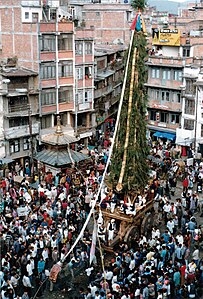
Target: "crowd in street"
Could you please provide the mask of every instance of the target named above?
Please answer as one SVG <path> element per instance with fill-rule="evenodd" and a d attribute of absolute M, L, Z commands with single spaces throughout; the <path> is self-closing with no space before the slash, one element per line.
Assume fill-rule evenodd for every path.
<path fill-rule="evenodd" d="M 1 181 L 1 206 L 0 229 L 1 262 L 0 277 L 1 299 L 30 299 L 35 295 L 37 287 L 42 286 L 36 296 L 43 298 L 44 291 L 54 291 L 56 286 L 49 282 L 49 277 L 52 266 L 63 261 L 66 269 L 73 279 L 77 268 L 82 266 L 88 278 L 88 286 L 80 289 L 78 298 L 83 299 L 149 299 L 200 298 L 201 288 L 203 281 L 203 266 L 201 258 L 201 244 L 203 240 L 203 227 L 197 222 L 197 215 L 202 217 L 202 196 L 203 162 L 195 161 L 190 167 L 184 162 L 184 168 L 180 166 L 171 153 L 171 143 L 165 145 L 161 143 L 151 144 L 151 154 L 156 160 L 150 159 L 149 164 L 153 174 L 149 183 L 146 182 L 146 190 L 133 201 L 128 198 L 121 199 L 117 193 L 105 186 L 102 190 L 100 198 L 101 202 L 101 208 L 112 213 L 116 212 L 134 217 L 140 208 L 144 208 L 148 200 L 153 200 L 154 211 L 158 217 L 158 225 L 147 231 L 143 235 L 131 237 L 130 242 L 121 242 L 115 249 L 112 259 L 105 264 L 105 272 L 98 270 L 100 256 L 96 255 L 91 266 L 89 263 L 92 233 L 86 229 L 83 236 L 71 254 L 66 258 L 67 253 L 78 236 L 89 213 L 96 195 L 109 154 L 109 143 L 105 140 L 97 143 L 89 152 L 93 162 L 84 175 L 77 169 L 71 173 L 59 173 L 55 176 L 50 172 L 45 173 L 36 187 L 32 186 L 26 178 L 20 183 L 15 184 L 15 176 L 22 174 L 22 168 L 17 164 L 9 170 Z M 97 218 L 98 230 L 98 236 L 102 244 L 110 245 L 119 230 L 113 218 L 106 227 L 103 221 L 102 212 Z M 176 197 L 178 184 L 181 178 L 182 194 Z"/>

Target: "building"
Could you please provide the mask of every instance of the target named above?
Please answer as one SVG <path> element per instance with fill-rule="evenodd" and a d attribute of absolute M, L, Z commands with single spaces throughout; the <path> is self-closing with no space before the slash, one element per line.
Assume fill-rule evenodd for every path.
<path fill-rule="evenodd" d="M 113 125 L 115 124 L 116 114 L 118 109 L 118 105 L 120 98 L 122 87 L 122 82 L 124 71 L 124 57 L 125 47 L 120 46 L 116 46 L 107 48 L 102 48 L 96 45 L 95 52 L 95 88 L 94 99 L 95 103 L 96 123 L 97 131 L 101 130 L 105 135 L 111 126 L 113 130 Z"/>
<path fill-rule="evenodd" d="M 69 2 L 69 7 L 70 11 L 74 11 L 74 15 L 77 20 L 79 24 L 87 28 L 95 28 L 95 44 L 112 45 L 123 45 L 128 46 L 130 39 L 130 27 L 133 17 L 133 10 L 131 6 L 128 2 L 124 1 L 115 1 L 111 0 L 105 1 L 104 0 L 92 2 L 92 1 L 81 0 L 83 1 L 71 0 Z"/>
<path fill-rule="evenodd" d="M 16 66 L 16 61 L 8 60 L 8 63 L 1 66 L 0 77 L 1 86 L 0 91 L 2 110 L 0 120 L 1 126 L 1 130 L 0 134 L 1 138 L 1 157 L 5 157 L 9 160 L 17 160 L 24 168 L 26 164 L 30 165 L 32 163 L 33 157 L 37 147 L 37 139 L 39 136 L 40 125 L 39 120 L 39 107 L 37 81 L 37 73 L 31 70 L 19 67 Z"/>
<path fill-rule="evenodd" d="M 193 11 L 193 18 L 188 16 L 187 21 L 180 16 L 175 19 L 169 20 L 169 25 L 176 21 L 177 27 L 159 28 L 153 28 L 152 37 L 153 50 L 150 53 L 147 64 L 148 68 L 148 78 L 147 87 L 149 100 L 148 109 L 148 126 L 151 136 L 168 138 L 183 146 L 193 143 L 193 147 L 197 150 L 199 140 L 201 133 L 201 120 L 198 125 L 198 116 L 201 109 L 201 103 L 199 97 L 201 93 L 198 91 L 196 82 L 201 76 L 199 75 L 203 59 L 202 54 L 203 40 L 201 34 L 201 26 L 202 18 L 199 16 L 202 15 L 203 11 L 197 7 L 193 8 L 198 11 L 195 15 Z M 198 20 L 194 17 L 198 15 Z M 178 24 L 182 24 L 179 29 Z"/>
<path fill-rule="evenodd" d="M 91 120 L 94 102 L 93 98 L 94 94 L 94 43 L 94 30 L 81 27 L 75 28 L 72 15 L 59 4 L 63 1 L 55 0 L 57 1 L 48 0 L 44 1 L 38 0 L 26 0 L 6 1 L 0 0 L 1 10 L 1 15 L 0 22 L 1 26 L 0 39 L 0 58 L 5 63 L 8 58 L 17 58 L 17 68 L 25 68 L 33 71 L 36 75 L 36 88 L 38 91 L 38 117 L 41 123 L 40 136 L 53 132 L 56 124 L 56 116 L 60 114 L 64 130 L 71 134 L 77 134 L 82 138 L 86 138 L 84 133 L 93 134 L 90 131 L 92 120 Z M 16 157 L 20 156 L 16 153 Z"/>

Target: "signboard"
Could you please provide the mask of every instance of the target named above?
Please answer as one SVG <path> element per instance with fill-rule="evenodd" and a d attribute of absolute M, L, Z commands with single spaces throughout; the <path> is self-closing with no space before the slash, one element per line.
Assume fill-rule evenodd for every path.
<path fill-rule="evenodd" d="M 28 211 L 26 207 L 20 207 L 18 208 L 17 209 L 18 217 L 27 216 L 28 212 Z"/>
<path fill-rule="evenodd" d="M 47 165 L 45 165 L 45 172 L 51 172 L 53 176 L 54 174 L 54 176 L 61 171 L 61 168 L 55 168 L 51 166 Z"/>
<path fill-rule="evenodd" d="M 180 46 L 180 33 L 179 29 L 161 29 L 153 28 L 152 31 L 152 44 L 155 45 L 176 46 Z"/>
<path fill-rule="evenodd" d="M 187 166 L 193 166 L 193 163 L 194 159 L 192 158 L 188 158 L 187 161 Z"/>

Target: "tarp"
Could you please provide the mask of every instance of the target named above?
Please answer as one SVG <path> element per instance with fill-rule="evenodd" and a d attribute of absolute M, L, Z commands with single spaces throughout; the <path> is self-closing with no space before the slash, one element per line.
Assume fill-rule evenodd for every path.
<path fill-rule="evenodd" d="M 14 161 L 15 160 L 13 160 L 10 158 L 0 158 L 0 165 L 3 164 L 8 164 Z"/>
<path fill-rule="evenodd" d="M 175 140 L 176 136 L 175 134 L 171 133 L 156 131 L 158 132 L 156 132 L 152 135 L 155 137 L 161 138 L 165 138 L 169 140 Z"/>
<path fill-rule="evenodd" d="M 14 182 L 19 183 L 21 183 L 24 179 L 24 177 L 20 176 L 14 176 Z"/>

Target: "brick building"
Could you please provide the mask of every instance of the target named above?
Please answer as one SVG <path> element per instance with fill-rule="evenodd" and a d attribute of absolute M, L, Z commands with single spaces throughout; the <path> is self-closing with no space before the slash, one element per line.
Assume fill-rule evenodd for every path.
<path fill-rule="evenodd" d="M 148 67 L 148 81 L 146 85 L 148 90 L 149 103 L 148 104 L 148 127 L 152 136 L 169 138 L 180 145 L 192 144 L 196 151 L 198 146 L 198 141 L 201 142 L 201 131 L 202 115 L 197 112 L 201 110 L 202 103 L 199 98 L 200 94 L 202 95 L 197 88 L 196 82 L 199 77 L 199 74 L 203 60 L 202 52 L 203 48 L 202 30 L 201 28 L 203 12 L 202 7 L 195 6 L 191 12 L 187 10 L 182 12 L 182 15 L 176 18 L 169 18 L 169 26 L 164 29 L 160 27 L 154 29 L 152 36 L 153 51 L 151 52 L 147 63 Z M 174 21 L 176 25 L 174 28 Z"/>
<path fill-rule="evenodd" d="M 0 92 L 0 100 L 2 107 L 0 118 L 1 127 L 0 130 L 1 146 L 0 144 L 1 157 L 5 157 L 9 160 L 17 160 L 24 168 L 26 164 L 30 164 L 30 158 L 32 161 L 36 145 L 36 137 L 38 137 L 40 128 L 40 124 L 38 120 L 39 110 L 37 79 L 37 73 L 27 69 L 17 66 L 9 60 L 7 64 L 5 64 L 1 67 L 0 76 L 1 87 Z"/>
<path fill-rule="evenodd" d="M 0 22 L 1 27 L 0 38 L 0 58 L 3 63 L 6 63 L 7 59 L 17 57 L 17 68 L 25 68 L 37 73 L 35 86 L 38 91 L 38 119 L 41 123 L 40 136 L 52 132 L 56 123 L 56 115 L 60 114 L 63 126 L 63 130 L 73 136 L 75 130 L 79 136 L 83 139 L 85 131 L 89 131 L 92 120 L 94 88 L 94 46 L 93 42 L 94 38 L 94 29 L 75 28 L 70 14 L 59 5 L 63 1 L 55 0 L 56 1 L 48 0 L 44 1 L 38 0 L 8 0 L 7 2 L 0 0 L 1 9 Z"/>

